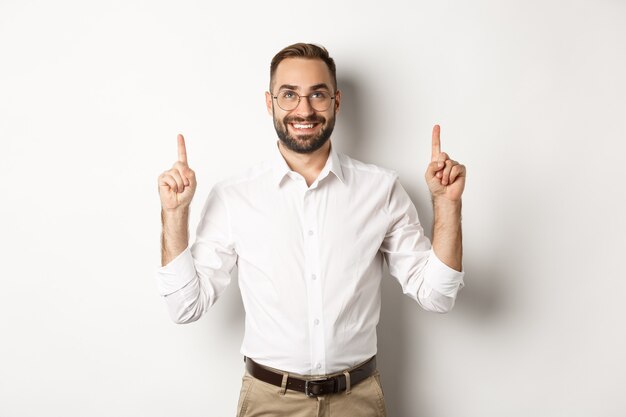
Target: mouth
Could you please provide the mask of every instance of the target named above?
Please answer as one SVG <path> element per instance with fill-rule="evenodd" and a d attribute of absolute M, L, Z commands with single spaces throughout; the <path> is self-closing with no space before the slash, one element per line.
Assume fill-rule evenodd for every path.
<path fill-rule="evenodd" d="M 313 132 L 320 126 L 320 122 L 313 122 L 303 123 L 299 122 L 297 123 L 293 122 L 295 123 L 288 123 L 292 130 L 298 133 L 304 133 L 304 134 Z"/>

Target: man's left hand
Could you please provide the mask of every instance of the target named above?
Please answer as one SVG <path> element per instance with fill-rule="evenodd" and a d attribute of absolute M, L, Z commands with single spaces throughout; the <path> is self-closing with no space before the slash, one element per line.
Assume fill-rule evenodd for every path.
<path fill-rule="evenodd" d="M 466 167 L 458 162 L 451 159 L 445 152 L 441 152 L 440 129 L 440 125 L 434 125 L 432 135 L 432 151 L 431 162 L 426 170 L 425 177 L 428 187 L 434 200 L 443 198 L 447 200 L 456 202 L 460 201 L 465 186 L 466 172 Z"/>

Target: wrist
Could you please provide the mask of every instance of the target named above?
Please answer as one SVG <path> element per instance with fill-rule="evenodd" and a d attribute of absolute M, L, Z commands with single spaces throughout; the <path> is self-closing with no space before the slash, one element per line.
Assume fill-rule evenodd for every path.
<path fill-rule="evenodd" d="M 444 197 L 434 197 L 433 195 L 432 201 L 434 209 L 439 209 L 449 211 L 460 211 L 462 207 L 462 199 L 456 200 L 451 200 Z"/>
<path fill-rule="evenodd" d="M 456 201 L 452 201 L 447 199 L 433 199 L 433 207 L 434 221 L 433 225 L 434 229 L 438 229 L 442 227 L 452 227 L 454 228 L 459 226 L 462 220 L 462 204 L 460 200 Z"/>
<path fill-rule="evenodd" d="M 189 206 L 178 206 L 180 207 L 170 209 L 162 207 L 162 215 L 164 218 L 171 219 L 182 219 L 188 217 L 189 213 Z"/>
<path fill-rule="evenodd" d="M 162 221 L 163 231 L 167 233 L 180 233 L 181 230 L 187 231 L 189 218 L 189 207 L 180 207 L 173 209 L 168 209 L 162 208 L 161 217 Z"/>

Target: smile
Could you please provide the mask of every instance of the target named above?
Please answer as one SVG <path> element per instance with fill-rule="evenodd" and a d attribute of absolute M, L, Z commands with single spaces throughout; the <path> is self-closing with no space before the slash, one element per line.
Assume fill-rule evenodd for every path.
<path fill-rule="evenodd" d="M 307 124 L 303 124 L 293 123 L 290 125 L 295 129 L 311 129 L 317 125 L 316 123 Z"/>

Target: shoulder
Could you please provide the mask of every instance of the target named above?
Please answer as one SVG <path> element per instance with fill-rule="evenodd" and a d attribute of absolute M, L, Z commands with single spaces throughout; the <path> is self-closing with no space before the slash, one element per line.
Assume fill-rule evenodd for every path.
<path fill-rule="evenodd" d="M 344 176 L 348 176 L 352 179 L 357 180 L 374 180 L 393 183 L 398 177 L 397 171 L 371 163 L 367 163 L 338 152 L 337 154 Z"/>
<path fill-rule="evenodd" d="M 272 167 L 269 161 L 262 161 L 244 170 L 229 176 L 215 183 L 213 187 L 216 192 L 222 194 L 252 187 L 258 186 L 260 182 L 268 180 L 272 172 Z"/>

